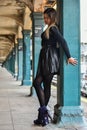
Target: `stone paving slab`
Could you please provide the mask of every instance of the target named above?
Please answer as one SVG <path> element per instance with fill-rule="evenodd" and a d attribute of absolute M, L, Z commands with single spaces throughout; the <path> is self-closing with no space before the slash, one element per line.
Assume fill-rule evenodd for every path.
<path fill-rule="evenodd" d="M 0 112 L 0 125 L 11 125 L 12 123 L 11 115 L 10 112 L 2 112 L 4 111 Z"/>
<path fill-rule="evenodd" d="M 13 125 L 0 125 L 0 130 L 13 130 Z"/>

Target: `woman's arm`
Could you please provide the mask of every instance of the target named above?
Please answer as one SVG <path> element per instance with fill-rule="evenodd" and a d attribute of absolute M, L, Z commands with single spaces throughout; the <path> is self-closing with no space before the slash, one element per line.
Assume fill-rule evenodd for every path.
<path fill-rule="evenodd" d="M 76 58 L 71 57 L 71 55 L 66 41 L 61 34 L 57 28 L 58 27 L 53 26 L 55 27 L 51 27 L 50 30 L 52 31 L 53 35 L 56 40 L 57 42 L 58 40 L 58 42 L 62 47 L 68 59 L 68 63 L 73 64 L 73 65 L 77 64 L 77 60 L 74 59 Z"/>

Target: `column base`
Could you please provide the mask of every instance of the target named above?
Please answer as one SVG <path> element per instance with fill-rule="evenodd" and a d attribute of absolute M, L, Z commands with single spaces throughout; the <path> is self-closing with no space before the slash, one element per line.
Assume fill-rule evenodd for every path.
<path fill-rule="evenodd" d="M 85 117 L 83 115 L 83 109 L 79 106 L 67 106 L 59 107 L 58 104 L 54 106 L 54 112 L 53 123 L 58 123 L 58 126 L 61 127 L 72 127 L 70 126 L 76 127 L 83 126 L 87 126 L 87 122 L 85 121 Z"/>
<path fill-rule="evenodd" d="M 22 80 L 22 85 L 31 86 L 32 84 L 31 80 Z"/>

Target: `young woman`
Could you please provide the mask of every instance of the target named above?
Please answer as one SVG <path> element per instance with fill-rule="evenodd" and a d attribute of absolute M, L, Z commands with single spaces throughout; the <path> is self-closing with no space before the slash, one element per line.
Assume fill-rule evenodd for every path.
<path fill-rule="evenodd" d="M 59 70 L 59 50 L 57 46 L 58 43 L 63 49 L 67 57 L 68 63 L 72 64 L 73 65 L 77 64 L 77 61 L 72 57 L 71 57 L 67 44 L 65 40 L 60 33 L 57 26 L 56 25 L 56 17 L 57 15 L 55 9 L 51 8 L 47 8 L 44 12 L 44 21 L 48 26 L 48 28 L 43 32 L 41 36 L 42 40 L 42 44 L 41 42 L 42 47 L 40 52 L 38 66 L 36 77 L 34 80 L 33 84 L 37 94 L 38 99 L 40 104 L 40 108 L 38 110 L 38 117 L 35 121 L 34 119 L 34 124 L 39 125 L 45 126 L 46 125 L 49 123 L 48 116 L 48 112 L 46 107 L 48 104 L 50 98 L 51 92 L 51 82 L 54 75 L 54 74 L 58 74 Z M 41 85 L 43 82 L 43 87 L 41 87 Z"/>

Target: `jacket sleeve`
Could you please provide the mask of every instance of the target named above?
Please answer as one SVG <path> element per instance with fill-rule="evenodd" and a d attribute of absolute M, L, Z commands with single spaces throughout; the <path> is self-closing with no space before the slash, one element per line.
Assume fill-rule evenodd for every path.
<path fill-rule="evenodd" d="M 50 30 L 52 32 L 53 36 L 57 42 L 61 45 L 68 59 L 69 58 L 71 57 L 69 49 L 66 41 L 61 34 L 57 28 L 58 27 L 53 26 L 55 27 L 51 27 Z"/>

